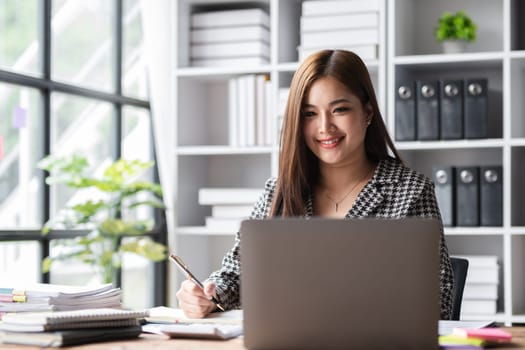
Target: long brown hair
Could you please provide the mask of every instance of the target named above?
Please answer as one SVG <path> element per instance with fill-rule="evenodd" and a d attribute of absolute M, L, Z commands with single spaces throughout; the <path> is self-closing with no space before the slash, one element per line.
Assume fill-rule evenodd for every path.
<path fill-rule="evenodd" d="M 402 161 L 389 135 L 380 112 L 369 73 L 363 61 L 353 52 L 341 50 L 324 50 L 313 54 L 304 60 L 293 76 L 283 122 L 280 141 L 280 153 L 277 185 L 271 210 L 269 216 L 300 216 L 305 214 L 305 202 L 317 183 L 319 175 L 319 162 L 317 158 L 307 147 L 303 134 L 303 121 L 301 117 L 301 112 L 306 93 L 313 82 L 322 77 L 330 76 L 338 80 L 360 99 L 363 106 L 369 104 L 372 109 L 372 119 L 365 136 L 365 149 L 367 156 L 371 161 L 376 162 L 389 157 L 389 149 L 395 159 Z"/>

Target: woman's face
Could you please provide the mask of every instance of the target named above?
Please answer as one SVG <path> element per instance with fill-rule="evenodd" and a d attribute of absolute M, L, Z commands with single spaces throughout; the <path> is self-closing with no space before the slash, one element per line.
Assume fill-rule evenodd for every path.
<path fill-rule="evenodd" d="M 338 166 L 347 164 L 366 155 L 365 151 L 364 142 L 367 127 L 372 117 L 372 110 L 369 105 L 363 106 L 358 97 L 351 92 L 341 83 L 333 77 L 327 76 L 315 81 L 307 92 L 305 98 L 305 102 L 301 110 L 301 118 L 303 118 L 303 132 L 307 146 L 317 157 L 323 165 Z"/>

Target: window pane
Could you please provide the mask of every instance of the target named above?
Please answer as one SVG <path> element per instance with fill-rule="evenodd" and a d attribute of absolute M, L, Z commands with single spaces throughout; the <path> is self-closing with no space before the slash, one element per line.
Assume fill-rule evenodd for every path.
<path fill-rule="evenodd" d="M 41 261 L 40 256 L 38 242 L 0 242 L 0 282 L 3 286 L 16 285 L 21 285 L 39 282 L 39 274 Z"/>
<path fill-rule="evenodd" d="M 143 54 L 143 40 L 142 17 L 140 9 L 140 0 L 124 0 L 123 37 L 123 79 L 122 84 L 123 94 L 132 97 L 143 99 L 147 99 L 148 97 L 145 58 Z"/>
<path fill-rule="evenodd" d="M 59 93 L 53 93 L 51 101 L 51 154 L 58 156 L 77 154 L 87 158 L 90 165 L 89 171 L 95 174 L 100 171 L 112 161 L 111 154 L 114 115 L 113 104 Z M 70 189 L 60 185 L 54 185 L 51 189 L 51 217 L 57 215 L 66 205 L 70 205 L 84 198 L 86 192 Z"/>
<path fill-rule="evenodd" d="M 109 91 L 113 91 L 113 67 L 112 62 L 114 42 L 112 35 L 113 1 L 97 0 L 65 0 L 65 1 L 52 1 L 52 58 L 52 70 L 53 78 L 78 85 Z"/>
<path fill-rule="evenodd" d="M 50 282 L 53 283 L 67 285 L 91 285 L 104 283 L 103 282 L 101 275 L 95 267 L 87 264 L 82 263 L 78 260 L 70 259 L 71 260 L 56 261 L 52 264 L 50 272 Z M 50 256 L 56 256 L 62 253 L 75 251 L 75 241 L 72 239 L 59 239 L 50 242 Z"/>
<path fill-rule="evenodd" d="M 0 120 L 0 228 L 12 228 L 16 227 L 39 228 L 41 224 L 41 205 L 42 187 L 37 176 L 39 172 L 35 166 L 42 149 L 40 106 L 40 99 L 39 94 L 36 90 L 13 85 L 0 83 L 0 112 L 2 116 Z"/>
<path fill-rule="evenodd" d="M 26 73 L 36 73 L 40 70 L 38 66 L 39 60 L 39 49 L 37 37 L 38 13 L 38 0 L 2 0 L 0 3 L 0 68 Z"/>
<path fill-rule="evenodd" d="M 137 309 L 146 308 L 154 306 L 153 301 L 154 284 L 153 279 L 153 263 L 146 259 L 131 253 L 127 253 L 123 255 L 122 266 L 122 298 L 123 306 L 127 308 Z"/>

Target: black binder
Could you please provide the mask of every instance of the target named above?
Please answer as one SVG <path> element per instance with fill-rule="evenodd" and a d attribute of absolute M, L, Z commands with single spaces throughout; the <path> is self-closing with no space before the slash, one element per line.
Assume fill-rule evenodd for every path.
<path fill-rule="evenodd" d="M 420 140 L 435 140 L 439 139 L 439 89 L 437 81 L 416 81 L 416 88 L 417 94 L 416 98 L 417 132 L 417 138 Z"/>
<path fill-rule="evenodd" d="M 464 137 L 463 130 L 463 84 L 462 80 L 445 80 L 440 82 L 440 134 L 442 139 L 460 139 Z"/>
<path fill-rule="evenodd" d="M 433 169 L 433 179 L 435 186 L 435 191 L 436 197 L 441 214 L 442 220 L 444 226 L 455 226 L 455 220 L 455 168 L 451 166 L 435 166 Z"/>
<path fill-rule="evenodd" d="M 488 88 L 487 79 L 466 79 L 464 82 L 464 96 L 465 100 L 464 105 L 464 118 L 465 138 L 469 139 L 482 138 L 488 137 Z"/>
<path fill-rule="evenodd" d="M 481 210 L 480 215 L 481 225 L 486 226 L 502 226 L 503 222 L 503 195 L 502 166 L 485 166 L 480 168 L 480 180 L 481 186 L 480 194 Z"/>
<path fill-rule="evenodd" d="M 479 167 L 456 167 L 456 206 L 457 212 L 456 221 L 458 226 L 479 226 Z"/>
<path fill-rule="evenodd" d="M 415 95 L 413 83 L 408 83 L 408 82 L 399 85 L 396 90 L 395 107 L 395 139 L 399 141 L 411 141 L 416 140 L 416 116 Z"/>

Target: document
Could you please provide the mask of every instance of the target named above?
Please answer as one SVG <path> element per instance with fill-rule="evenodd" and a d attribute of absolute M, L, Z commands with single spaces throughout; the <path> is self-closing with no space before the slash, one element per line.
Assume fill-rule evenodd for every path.
<path fill-rule="evenodd" d="M 224 312 L 216 312 L 209 314 L 206 318 L 194 319 L 186 317 L 181 309 L 180 309 L 161 306 L 148 309 L 150 315 L 145 318 L 147 322 L 152 323 L 199 323 L 228 324 L 241 325 L 243 317 L 242 310 L 231 310 Z"/>
<path fill-rule="evenodd" d="M 171 338 L 188 338 L 211 339 L 230 339 L 242 335 L 243 331 L 242 325 L 226 324 L 200 323 L 187 323 L 167 324 L 149 323 L 142 326 L 142 331 L 144 332 L 167 335 Z"/>

